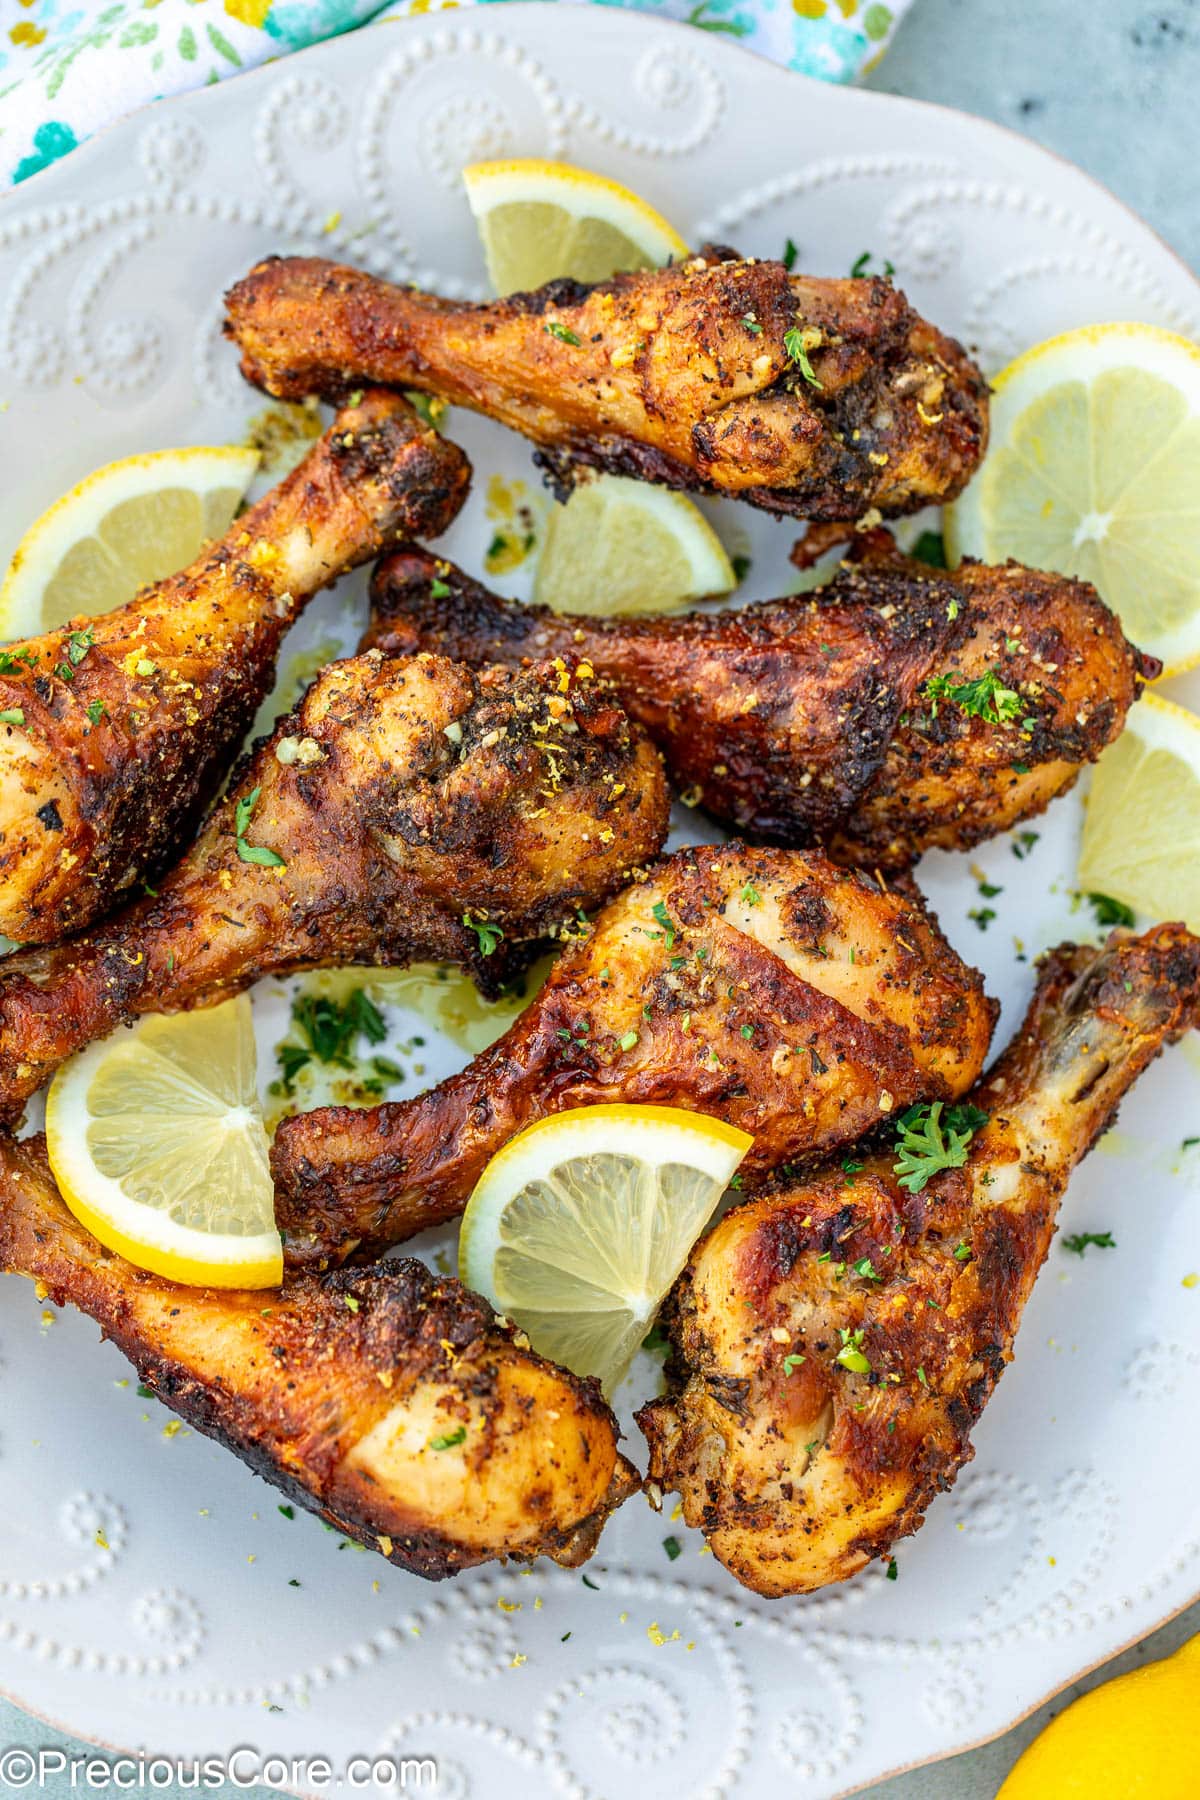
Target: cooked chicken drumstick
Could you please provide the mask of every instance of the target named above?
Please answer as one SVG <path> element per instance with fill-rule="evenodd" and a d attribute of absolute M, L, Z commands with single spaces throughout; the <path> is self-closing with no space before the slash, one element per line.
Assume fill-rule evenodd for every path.
<path fill-rule="evenodd" d="M 0 931 L 20 942 L 49 943 L 83 927 L 121 901 L 140 880 L 168 866 L 211 802 L 274 678 L 275 659 L 285 631 L 314 592 L 407 533 L 441 532 L 465 498 L 470 470 L 464 454 L 426 427 L 399 396 L 375 391 L 345 409 L 300 465 L 183 573 L 146 590 L 121 609 L 0 651 L 0 786 Z"/>
<path fill-rule="evenodd" d="M 788 274 L 782 263 L 739 259 L 732 251 L 710 248 L 682 265 L 616 277 L 589 288 L 568 279 L 484 305 L 450 302 L 324 260 L 298 257 L 261 262 L 228 294 L 226 330 L 240 346 L 245 377 L 281 398 L 336 393 L 364 380 L 421 388 L 498 419 L 558 458 L 681 488 L 735 495 L 775 513 L 817 520 L 857 520 L 872 507 L 893 516 L 957 495 L 984 454 L 987 430 L 986 383 L 960 346 L 916 315 L 902 294 L 882 280 L 826 280 Z"/>
<path fill-rule="evenodd" d="M 617 1449 L 618 1427 L 595 1382 L 580 1380 L 540 1357 L 476 1295 L 408 1258 L 367 1270 L 301 1278 L 273 1293 L 184 1288 L 136 1268 L 100 1245 L 65 1209 L 52 1183 L 41 1138 L 18 1144 L 0 1135 L 0 1269 L 35 1279 L 57 1306 L 69 1302 L 97 1320 L 161 1400 L 200 1431 L 227 1445 L 254 1470 L 343 1533 L 416 1574 L 435 1580 L 496 1558 L 546 1556 L 572 1567 L 590 1557 L 607 1515 L 638 1487 L 637 1474 Z"/>
<path fill-rule="evenodd" d="M 539 996 L 501 1039 L 460 1073 L 420 1097 L 367 1110 L 328 1107 L 282 1121 L 272 1151 L 278 1218 L 292 1265 L 370 1254 L 460 1212 L 489 1157 L 526 1124 L 568 1107 L 617 1101 L 681 1106 L 720 1117 L 755 1136 L 741 1173 L 751 1179 L 784 1161 L 847 1143 L 921 1094 L 960 1095 L 981 1069 L 995 1014 L 978 977 L 949 947 L 915 891 L 892 893 L 818 855 L 730 846 L 680 851 L 602 911 L 589 937 L 565 950 Z"/>
<path fill-rule="evenodd" d="M 968 1098 L 981 1114 L 959 1121 L 959 1131 L 977 1125 L 960 1167 L 946 1168 L 913 1193 L 898 1181 L 895 1149 L 868 1157 L 850 1174 L 836 1165 L 747 1202 L 725 1216 L 697 1246 L 661 1317 L 672 1341 L 667 1393 L 637 1415 L 650 1447 L 650 1480 L 681 1495 L 685 1520 L 704 1531 L 717 1557 L 745 1585 L 766 1596 L 807 1592 L 850 1575 L 921 1525 L 927 1506 L 972 1456 L 969 1434 L 1013 1352 L 1013 1339 L 1054 1230 L 1057 1207 L 1071 1172 L 1110 1122 L 1118 1101 L 1165 1044 L 1197 1022 L 1200 1005 L 1200 940 L 1166 924 L 1139 938 L 1114 936 L 1103 951 L 1066 946 L 1047 957 L 1030 1011 L 1019 1036 Z"/>
<path fill-rule="evenodd" d="M 584 656 L 660 746 L 675 786 L 696 795 L 715 817 L 757 838 L 796 844 L 820 840 L 840 858 L 877 867 L 905 866 L 930 847 L 966 848 L 1040 811 L 1118 734 L 1142 683 L 1162 667 L 1127 644 L 1118 622 L 1088 584 L 1019 567 L 969 564 L 950 575 L 899 555 L 887 533 L 877 531 L 823 591 L 716 613 L 602 620 L 507 602 L 421 549 L 401 549 L 382 561 L 374 575 L 372 640 L 391 653 L 431 650 L 480 665 L 571 653 Z"/>
<path fill-rule="evenodd" d="M 389 661 L 374 651 L 328 667 L 252 758 L 243 775 L 158 893 L 126 909 L 85 937 L 48 950 L 26 950 L 0 962 L 0 1116 L 11 1116 L 68 1055 L 140 1013 L 174 1011 L 223 998 L 268 973 L 350 962 L 399 965 L 423 958 L 462 963 L 490 991 L 530 956 L 534 944 L 613 892 L 662 847 L 669 807 L 659 755 L 593 680 L 578 679 L 565 663 L 479 673 L 431 656 Z"/>

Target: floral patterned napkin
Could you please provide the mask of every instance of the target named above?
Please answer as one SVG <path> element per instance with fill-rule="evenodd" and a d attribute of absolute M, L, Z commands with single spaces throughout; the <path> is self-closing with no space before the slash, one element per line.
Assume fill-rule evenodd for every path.
<path fill-rule="evenodd" d="M 154 99 L 200 86 L 372 21 L 467 4 L 474 0 L 239 0 L 0 0 L 0 187 L 20 181 L 58 159 L 107 123 Z M 850 81 L 880 58 L 909 0 L 693 0 L 599 0 L 645 10 L 727 36 L 799 71 L 835 81 Z"/>

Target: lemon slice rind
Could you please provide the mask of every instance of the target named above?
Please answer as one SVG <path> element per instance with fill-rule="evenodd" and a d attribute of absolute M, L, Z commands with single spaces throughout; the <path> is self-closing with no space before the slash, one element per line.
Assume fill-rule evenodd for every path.
<path fill-rule="evenodd" d="M 989 455 L 962 496 L 945 510 L 946 545 L 952 565 L 968 554 L 994 563 L 1008 556 L 1093 581 L 1139 647 L 1161 658 L 1170 676 L 1200 661 L 1200 347 L 1161 328 L 1132 323 L 1085 327 L 1050 339 L 1018 357 L 993 383 Z"/>
<path fill-rule="evenodd" d="M 683 495 L 626 477 L 604 475 L 583 480 L 564 505 L 554 507 L 547 524 L 535 574 L 534 600 L 555 610 L 604 617 L 673 611 L 733 591 L 738 580 L 719 538 L 698 508 Z"/>
<path fill-rule="evenodd" d="M 583 1375 L 595 1375 L 609 1393 L 621 1377 L 753 1139 L 718 1120 L 679 1109 L 616 1104 L 571 1110 L 543 1119 L 519 1134 L 492 1159 L 477 1185 L 464 1215 L 459 1254 L 461 1278 L 526 1331 L 535 1349 Z"/>
<path fill-rule="evenodd" d="M 66 623 L 69 618 L 109 610 L 132 598 L 140 586 L 176 573 L 199 554 L 205 543 L 225 533 L 258 467 L 259 452 L 248 447 L 197 447 L 142 453 L 102 466 L 59 498 L 33 523 L 18 545 L 0 590 L 0 643 L 37 635 Z"/>
<path fill-rule="evenodd" d="M 1154 693 L 1144 693 L 1130 710 L 1122 736 L 1106 749 L 1093 773 L 1087 801 L 1077 878 L 1081 891 L 1105 893 L 1153 919 L 1180 920 L 1192 931 L 1200 931 L 1200 717 Z"/>
<path fill-rule="evenodd" d="M 46 1099 L 46 1133 L 49 1161 L 67 1207 L 101 1243 L 141 1268 L 184 1284 L 242 1288 L 277 1286 L 282 1277 L 282 1244 L 275 1225 L 266 1133 L 254 1086 L 253 1034 L 249 1001 L 243 996 L 205 1012 L 149 1019 L 87 1048 L 57 1072 Z M 161 1204 L 153 1204 L 129 1191 L 139 1186 L 156 1188 Z M 209 1229 L 194 1221 L 204 1215 L 215 1222 Z"/>
<path fill-rule="evenodd" d="M 587 282 L 602 280 L 619 271 L 659 266 L 688 255 L 688 246 L 667 220 L 631 190 L 610 179 L 569 164 L 538 159 L 514 159 L 471 164 L 462 171 L 468 199 L 478 227 L 493 288 L 499 295 L 535 288 L 559 276 Z"/>

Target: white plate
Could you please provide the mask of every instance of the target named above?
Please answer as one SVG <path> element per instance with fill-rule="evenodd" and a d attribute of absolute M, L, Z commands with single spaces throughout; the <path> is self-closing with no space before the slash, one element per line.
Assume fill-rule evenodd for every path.
<path fill-rule="evenodd" d="M 1200 1380 L 1200 1295 L 1180 1283 L 1200 1262 L 1200 1161 L 1177 1148 L 1197 1127 L 1196 1050 L 1185 1044 L 1152 1070 L 1124 1109 L 1119 1137 L 1084 1167 L 1064 1207 L 1068 1228 L 1113 1228 L 1120 1248 L 1080 1260 L 1054 1248 L 1021 1331 L 1018 1355 L 976 1433 L 977 1460 L 899 1555 L 895 1584 L 877 1568 L 821 1597 L 769 1604 L 741 1592 L 684 1528 L 632 1501 L 614 1518 L 588 1571 L 478 1572 L 436 1589 L 338 1543 L 199 1435 L 162 1436 L 170 1415 L 119 1383 L 128 1368 L 71 1312 L 47 1327 L 25 1283 L 0 1283 L 5 1405 L 0 1460 L 0 1688 L 83 1736 L 190 1755 L 247 1743 L 294 1756 L 396 1749 L 440 1759 L 443 1795 L 618 1796 L 646 1770 L 680 1794 L 828 1796 L 987 1736 L 1195 1596 L 1200 1539 L 1200 1436 L 1181 1427 Z M 805 269 L 844 274 L 863 249 L 891 259 L 917 307 L 976 346 L 989 369 L 1049 333 L 1092 320 L 1136 317 L 1197 335 L 1200 294 L 1187 272 L 1143 225 L 1077 171 L 999 129 L 948 111 L 791 77 L 712 36 L 612 10 L 515 6 L 460 22 L 446 14 L 355 32 L 239 80 L 139 113 L 11 195 L 0 215 L 0 558 L 40 508 L 102 460 L 162 445 L 236 439 L 264 402 L 242 384 L 219 332 L 222 289 L 267 250 L 338 254 L 457 295 L 482 293 L 483 269 L 456 170 L 484 154 L 563 155 L 631 183 L 696 242 L 708 234 L 765 255 L 795 239 Z M 1025 862 L 1002 840 L 976 859 L 1004 889 L 986 935 L 966 918 L 978 899 L 966 859 L 932 858 L 922 874 L 949 931 L 1005 1000 L 1004 1033 L 1031 986 L 1031 965 L 1014 960 L 1086 927 L 1070 904 L 1079 804 L 1057 804 Z M 456 417 L 478 472 L 474 498 L 445 546 L 475 572 L 489 538 L 487 476 L 531 476 L 527 446 L 495 427 Z M 712 508 L 720 528 L 749 538 L 756 594 L 782 587 L 791 531 L 745 509 Z M 350 621 L 362 584 L 301 626 L 309 642 Z M 462 1059 L 445 1043 L 428 1049 L 431 1076 Z M 685 1546 L 671 1563 L 661 1545 L 670 1532 Z"/>

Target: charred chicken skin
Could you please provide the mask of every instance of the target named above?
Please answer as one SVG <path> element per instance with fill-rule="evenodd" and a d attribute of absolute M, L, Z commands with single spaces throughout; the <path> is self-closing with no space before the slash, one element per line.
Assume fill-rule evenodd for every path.
<path fill-rule="evenodd" d="M 618 1427 L 595 1382 L 582 1381 L 533 1353 L 524 1338 L 500 1322 L 484 1300 L 412 1260 L 390 1261 L 374 1269 L 300 1278 L 275 1293 L 185 1288 L 140 1270 L 101 1246 L 67 1211 L 53 1186 L 41 1138 L 19 1144 L 0 1135 L 0 1269 L 32 1278 L 57 1306 L 70 1303 L 97 1321 L 160 1399 L 193 1427 L 225 1444 L 252 1469 L 349 1538 L 379 1551 L 397 1566 L 434 1580 L 498 1558 L 547 1556 L 572 1567 L 591 1555 L 607 1515 L 639 1486 L 636 1473 L 618 1450 Z"/>
<path fill-rule="evenodd" d="M 987 433 L 987 384 L 960 346 L 915 314 L 902 293 L 881 279 L 821 279 L 789 274 L 782 263 L 740 258 L 732 251 L 710 248 L 683 264 L 616 277 L 589 288 L 569 279 L 482 305 L 447 301 L 319 258 L 273 258 L 259 264 L 228 294 L 226 330 L 241 349 L 246 378 L 280 398 L 338 393 L 363 380 L 420 388 L 499 420 L 540 445 L 552 467 L 579 463 L 673 487 L 737 496 L 774 513 L 816 520 L 858 520 L 872 508 L 896 516 L 958 494 L 983 456 Z"/>
<path fill-rule="evenodd" d="M 159 889 L 87 935 L 50 949 L 22 951 L 0 963 L 0 1116 L 11 1116 L 67 1056 L 141 1013 L 174 1011 L 228 997 L 264 974 L 355 962 L 400 965 L 425 958 L 461 963 L 490 991 L 528 960 L 536 944 L 603 900 L 657 853 L 667 830 L 668 800 L 659 755 L 595 681 L 579 678 L 563 663 L 479 672 L 428 655 L 393 661 L 374 651 L 329 666 L 253 757 L 186 856 Z"/>
<path fill-rule="evenodd" d="M 817 855 L 731 845 L 678 852 L 606 908 L 587 937 L 564 951 L 540 994 L 508 1032 L 463 1071 L 420 1097 L 367 1110 L 328 1107 L 283 1120 L 272 1149 L 277 1215 L 291 1265 L 323 1266 L 350 1256 L 366 1256 L 460 1213 L 488 1160 L 518 1129 L 562 1109 L 614 1101 L 678 1106 L 715 1115 L 754 1135 L 741 1172 L 750 1181 L 782 1162 L 845 1144 L 925 1092 L 953 1098 L 970 1086 L 983 1065 L 995 1013 L 977 974 L 959 960 L 914 892 L 892 892 Z"/>
<path fill-rule="evenodd" d="M 1054 1231 L 1057 1208 L 1072 1170 L 1107 1127 L 1122 1096 L 1163 1047 L 1197 1021 L 1200 1004 L 1200 940 L 1165 924 L 1140 937 L 1114 936 L 1103 951 L 1065 946 L 1047 957 L 1024 1028 L 968 1099 L 974 1109 L 958 1130 L 975 1128 L 959 1167 L 945 1167 L 916 1192 L 899 1180 L 895 1149 L 863 1157 L 851 1176 L 838 1164 L 754 1198 L 726 1215 L 696 1248 L 662 1315 L 671 1343 L 667 1393 L 637 1414 L 650 1448 L 649 1480 L 681 1495 L 686 1522 L 703 1530 L 717 1557 L 743 1584 L 768 1597 L 807 1592 L 848 1577 L 920 1526 L 932 1498 L 950 1486 L 971 1455 L 970 1433 L 1012 1354 L 1014 1335 Z"/>
<path fill-rule="evenodd" d="M 723 822 L 757 839 L 794 844 L 821 841 L 841 859 L 883 868 L 907 866 L 929 847 L 967 848 L 1042 810 L 1121 731 L 1129 705 L 1161 666 L 1126 643 L 1118 622 L 1090 585 L 1020 567 L 968 564 L 949 574 L 899 555 L 886 532 L 874 532 L 824 590 L 735 610 L 679 616 L 596 619 L 507 602 L 420 548 L 400 549 L 382 561 L 374 575 L 372 640 L 391 653 L 431 650 L 473 663 L 511 663 L 568 653 L 585 657 L 662 749 L 671 781 Z"/>
<path fill-rule="evenodd" d="M 0 932 L 24 943 L 50 943 L 86 926 L 163 868 L 190 837 L 225 776 L 272 681 L 280 642 L 307 599 L 347 570 L 379 554 L 403 534 L 444 531 L 465 498 L 470 471 L 463 453 L 428 429 L 399 396 L 373 391 L 345 409 L 300 465 L 185 571 L 143 592 L 121 609 L 0 650 L 0 823 Z"/>

